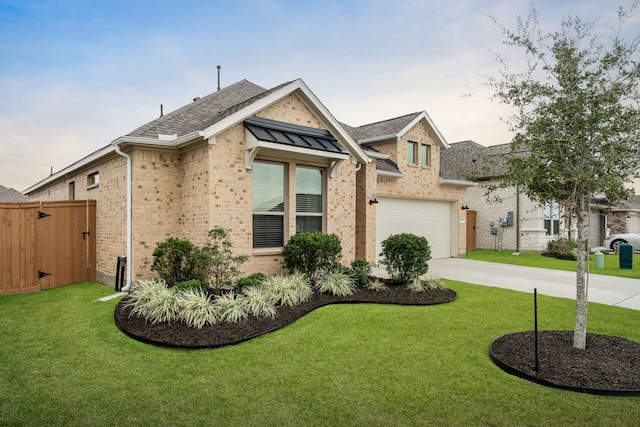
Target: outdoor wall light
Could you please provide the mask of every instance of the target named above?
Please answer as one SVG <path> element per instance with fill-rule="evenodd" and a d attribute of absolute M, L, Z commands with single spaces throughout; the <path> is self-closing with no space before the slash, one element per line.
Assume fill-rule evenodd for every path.
<path fill-rule="evenodd" d="M 463 210 L 468 210 L 470 209 L 466 203 L 460 208 Z"/>
<path fill-rule="evenodd" d="M 370 199 L 368 203 L 371 205 L 376 204 L 378 204 L 379 203 L 377 199 L 375 198 L 371 199 Z"/>

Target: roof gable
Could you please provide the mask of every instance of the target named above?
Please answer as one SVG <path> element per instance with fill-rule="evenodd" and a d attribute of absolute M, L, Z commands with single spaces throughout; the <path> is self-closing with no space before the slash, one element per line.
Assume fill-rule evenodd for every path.
<path fill-rule="evenodd" d="M 370 144 L 391 139 L 398 139 L 411 129 L 417 124 L 422 121 L 434 134 L 436 140 L 443 149 L 449 146 L 444 137 L 439 131 L 430 117 L 425 111 L 422 111 L 386 120 L 364 125 L 359 127 L 353 127 L 343 124 L 343 126 L 356 141 L 360 144 Z"/>

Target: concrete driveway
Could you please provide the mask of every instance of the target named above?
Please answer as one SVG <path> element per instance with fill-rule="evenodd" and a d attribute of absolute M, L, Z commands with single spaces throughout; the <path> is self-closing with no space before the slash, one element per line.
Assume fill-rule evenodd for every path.
<path fill-rule="evenodd" d="M 430 259 L 427 276 L 436 277 L 475 284 L 502 288 L 531 293 L 537 288 L 537 292 L 544 295 L 567 298 L 575 300 L 576 294 L 576 273 L 567 271 L 484 262 L 462 258 Z M 588 288 L 588 301 L 633 309 L 640 310 L 640 280 L 595 274 L 590 274 Z M 379 274 L 385 270 L 376 267 L 374 271 Z"/>

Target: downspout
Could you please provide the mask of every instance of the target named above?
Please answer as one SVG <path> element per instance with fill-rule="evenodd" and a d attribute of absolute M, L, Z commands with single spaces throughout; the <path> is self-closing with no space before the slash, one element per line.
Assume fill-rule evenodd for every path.
<path fill-rule="evenodd" d="M 131 261 L 132 245 L 132 161 L 131 156 L 121 151 L 118 143 L 114 143 L 115 152 L 120 155 L 126 158 L 127 162 L 126 185 L 126 285 L 120 290 L 124 292 L 129 290 L 131 286 L 131 267 L 132 259 Z"/>

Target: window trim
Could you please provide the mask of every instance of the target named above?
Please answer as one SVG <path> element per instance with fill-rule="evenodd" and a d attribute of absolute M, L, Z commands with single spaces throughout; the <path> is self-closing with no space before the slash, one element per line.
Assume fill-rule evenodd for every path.
<path fill-rule="evenodd" d="M 417 166 L 418 164 L 418 143 L 413 141 L 408 141 L 407 144 L 407 164 L 410 165 Z M 411 157 L 413 157 L 412 161 L 411 162 L 410 156 L 410 152 L 412 153 Z"/>
<path fill-rule="evenodd" d="M 99 187 L 100 176 L 99 171 L 97 171 L 87 175 L 87 190 Z"/>
<path fill-rule="evenodd" d="M 326 178 L 327 174 L 325 168 L 310 166 L 302 164 L 295 164 L 296 178 L 296 185 L 295 192 L 296 198 L 295 215 L 296 233 L 300 232 L 298 229 L 298 217 L 321 217 L 321 227 L 320 232 L 324 233 L 326 229 L 326 212 L 327 208 L 326 203 L 326 195 L 327 187 Z M 297 175 L 298 169 L 305 169 L 316 170 L 320 172 L 321 196 L 321 212 L 299 212 L 297 200 L 298 192 L 298 188 Z"/>
<path fill-rule="evenodd" d="M 427 168 L 431 167 L 431 145 L 422 143 L 421 145 L 420 143 L 420 165 L 423 167 Z M 424 156 L 422 152 L 423 147 L 424 147 L 426 151 L 425 150 Z"/>
<path fill-rule="evenodd" d="M 281 250 L 286 242 L 288 218 L 288 164 L 283 162 L 279 162 L 261 160 L 253 162 L 255 164 L 265 164 L 278 165 L 282 166 L 283 180 L 283 185 L 282 189 L 283 193 L 283 211 L 258 211 L 254 210 L 254 197 L 252 193 L 252 250 L 258 251 Z M 256 215 L 265 216 L 282 217 L 282 245 L 276 246 L 255 246 L 255 231 L 253 227 L 253 220 Z M 254 188 L 253 180 L 256 175 L 252 175 L 252 192 Z M 255 172 L 255 168 L 253 168 L 252 174 Z"/>

